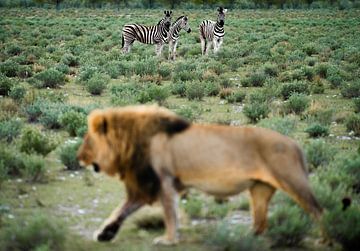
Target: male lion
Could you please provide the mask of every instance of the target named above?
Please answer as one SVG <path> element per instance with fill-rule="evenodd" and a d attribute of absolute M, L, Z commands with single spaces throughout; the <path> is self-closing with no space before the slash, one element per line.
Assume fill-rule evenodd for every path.
<path fill-rule="evenodd" d="M 291 139 L 276 132 L 262 128 L 191 124 L 168 110 L 157 106 L 132 106 L 128 107 L 93 111 L 88 118 L 88 131 L 78 152 L 78 159 L 82 165 L 93 165 L 95 170 L 104 172 L 110 175 L 118 175 L 125 184 L 128 199 L 123 206 L 116 209 L 95 235 L 97 241 L 109 241 L 114 237 L 124 220 L 131 214 L 145 204 L 150 204 L 159 199 L 164 209 L 166 234 L 155 239 L 153 243 L 166 244 L 174 244 L 178 242 L 178 216 L 177 211 L 178 191 L 186 187 L 194 187 L 217 197 L 224 197 L 234 195 L 246 190 L 250 191 L 254 230 L 257 235 L 266 229 L 268 204 L 276 189 L 284 191 L 301 206 L 318 220 L 323 212 L 310 188 L 303 154 L 298 145 Z"/>

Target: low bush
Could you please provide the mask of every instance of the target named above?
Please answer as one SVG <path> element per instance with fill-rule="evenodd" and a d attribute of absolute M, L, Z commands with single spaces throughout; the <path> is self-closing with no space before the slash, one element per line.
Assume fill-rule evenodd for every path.
<path fill-rule="evenodd" d="M 4 228 L 0 235 L 0 246 L 5 250 L 50 250 L 59 251 L 64 250 L 65 246 L 65 236 L 66 232 L 64 227 L 58 223 L 55 219 L 50 219 L 45 216 L 41 216 L 39 214 L 31 217 L 29 220 L 27 219 L 20 218 Z"/>
<path fill-rule="evenodd" d="M 314 140 L 307 143 L 305 147 L 305 151 L 308 162 L 312 168 L 316 168 L 320 166 L 327 166 L 334 158 L 335 153 L 336 155 L 336 149 L 331 146 L 324 141 L 319 139 L 318 140 Z"/>
<path fill-rule="evenodd" d="M 205 95 L 205 89 L 204 85 L 200 82 L 198 82 L 192 81 L 194 82 L 190 82 L 186 83 L 186 97 L 190 100 L 202 100 L 202 99 Z"/>
<path fill-rule="evenodd" d="M 294 93 L 289 98 L 287 102 L 284 106 L 286 114 L 287 113 L 291 113 L 300 114 L 304 112 L 309 106 L 310 101 L 308 97 L 306 96 L 307 95 Z"/>
<path fill-rule="evenodd" d="M 220 85 L 218 83 L 214 82 L 206 82 L 205 85 L 205 92 L 207 96 L 217 96 L 219 94 L 220 90 Z"/>
<path fill-rule="evenodd" d="M 226 99 L 228 103 L 240 103 L 244 101 L 246 96 L 246 93 L 241 91 L 234 91 L 236 92 L 232 92 L 231 95 L 227 96 Z"/>
<path fill-rule="evenodd" d="M 86 131 L 87 125 L 86 115 L 83 113 L 72 110 L 69 111 L 64 113 L 59 117 L 59 121 L 62 127 L 66 129 L 70 136 L 82 136 L 84 135 L 80 135 L 85 131 Z"/>
<path fill-rule="evenodd" d="M 144 90 L 149 98 L 149 101 L 154 100 L 160 105 L 163 105 L 166 99 L 170 96 L 170 92 L 168 88 L 165 86 L 160 86 L 153 84 Z"/>
<path fill-rule="evenodd" d="M 203 205 L 203 201 L 196 196 L 192 196 L 187 199 L 182 200 L 182 204 L 181 204 L 187 214 L 192 218 L 197 218 L 202 217 L 203 213 L 202 211 Z"/>
<path fill-rule="evenodd" d="M 265 63 L 263 67 L 263 72 L 270 77 L 274 77 L 278 76 L 278 66 L 276 64 L 266 63 Z"/>
<path fill-rule="evenodd" d="M 307 117 L 310 122 L 315 123 L 319 123 L 323 125 L 330 125 L 333 120 L 334 112 L 334 110 L 332 109 L 312 109 L 314 110 L 309 110 L 307 113 L 308 117 Z"/>
<path fill-rule="evenodd" d="M 20 171 L 22 175 L 23 176 L 28 180 L 26 181 L 34 182 L 38 182 L 43 180 L 44 179 L 45 171 L 45 162 L 43 158 L 37 155 L 31 154 L 33 155 L 28 155 L 24 154 L 22 160 L 24 165 L 24 169 Z"/>
<path fill-rule="evenodd" d="M 276 207 L 273 211 L 269 219 L 269 227 L 267 233 L 271 240 L 274 246 L 299 246 L 304 238 L 307 234 L 311 228 L 311 222 L 307 215 L 297 206 L 291 205 L 282 205 Z"/>
<path fill-rule="evenodd" d="M 265 240 L 260 237 L 253 235 L 253 233 L 249 232 L 247 228 L 238 225 L 234 225 L 227 221 L 223 221 L 208 229 L 208 233 L 205 237 L 207 243 L 222 250 L 235 251 L 253 251 L 268 250 L 269 248 L 266 243 Z"/>
<path fill-rule="evenodd" d="M 18 74 L 18 70 L 19 72 L 20 65 L 14 61 L 10 60 L 6 60 L 5 62 L 0 63 L 0 74 L 5 75 L 7 77 L 16 77 Z"/>
<path fill-rule="evenodd" d="M 81 168 L 81 166 L 80 166 L 76 156 L 77 155 L 77 151 L 80 146 L 82 142 L 81 140 L 72 140 L 68 142 L 60 149 L 60 159 L 67 169 L 68 170 L 77 170 Z"/>
<path fill-rule="evenodd" d="M 3 96 L 8 96 L 9 93 L 12 87 L 16 85 L 16 81 L 5 76 L 6 75 L 0 74 L 0 95 Z"/>
<path fill-rule="evenodd" d="M 48 88 L 46 87 L 52 88 L 56 88 L 60 86 L 65 84 L 65 74 L 55 69 L 50 68 L 50 69 L 45 70 L 35 75 L 29 82 L 38 88 Z"/>
<path fill-rule="evenodd" d="M 55 149 L 56 145 L 56 143 L 51 140 L 48 136 L 43 134 L 40 130 L 34 127 L 25 127 L 22 131 L 22 133 L 20 143 L 20 149 L 22 152 L 31 153 L 35 153 L 40 154 L 44 156 L 51 152 L 51 151 Z"/>
<path fill-rule="evenodd" d="M 310 94 L 308 84 L 305 82 L 299 81 L 295 81 L 297 82 L 286 83 L 281 86 L 281 88 L 280 92 L 282 96 L 284 99 L 288 99 L 291 95 L 295 93 L 302 94 Z"/>
<path fill-rule="evenodd" d="M 360 81 L 356 82 L 348 83 L 342 85 L 341 92 L 342 96 L 346 98 L 359 98 L 360 96 Z"/>
<path fill-rule="evenodd" d="M 328 70 L 330 67 L 331 66 L 327 63 L 320 63 L 315 66 L 315 70 L 316 74 L 323 78 L 326 78 L 328 74 Z"/>
<path fill-rule="evenodd" d="M 221 99 L 227 99 L 229 96 L 233 95 L 234 92 L 232 88 L 222 88 L 219 93 L 220 100 Z"/>
<path fill-rule="evenodd" d="M 186 86 L 185 82 L 176 82 L 171 85 L 171 92 L 173 95 L 177 95 L 181 97 L 186 97 Z"/>
<path fill-rule="evenodd" d="M 100 95 L 104 90 L 107 86 L 110 81 L 110 77 L 108 75 L 104 74 L 100 74 L 96 73 L 87 81 L 85 85 L 88 92 L 92 94 L 93 95 Z"/>
<path fill-rule="evenodd" d="M 267 103 L 264 103 L 260 104 L 246 104 L 244 107 L 243 111 L 245 115 L 250 121 L 251 123 L 255 123 L 264 118 L 268 117 L 268 115 L 270 112 L 270 110 Z"/>
<path fill-rule="evenodd" d="M 353 114 L 347 118 L 345 122 L 347 130 L 348 131 L 353 131 L 355 136 L 360 136 L 360 114 Z"/>
<path fill-rule="evenodd" d="M 71 67 L 78 66 L 79 64 L 79 59 L 75 56 L 71 54 L 67 53 L 69 54 L 64 54 L 61 60 L 62 63 L 66 65 Z"/>
<path fill-rule="evenodd" d="M 305 132 L 309 134 L 309 136 L 313 138 L 324 137 L 329 135 L 329 128 L 320 124 L 316 123 L 311 125 L 305 129 Z"/>
<path fill-rule="evenodd" d="M 91 78 L 98 72 L 100 71 L 97 67 L 90 65 L 86 65 L 82 67 L 81 67 L 79 71 L 78 81 L 81 83 L 88 81 Z"/>
<path fill-rule="evenodd" d="M 199 117 L 201 114 L 201 108 L 194 104 L 194 105 L 187 106 L 183 106 L 180 108 L 176 110 L 176 112 L 178 115 L 187 119 L 190 121 L 192 121 Z"/>
<path fill-rule="evenodd" d="M 360 113 L 360 98 L 355 98 L 354 100 L 353 98 L 354 108 L 356 113 Z"/>
<path fill-rule="evenodd" d="M 264 85 L 266 78 L 266 76 L 264 72 L 257 72 L 250 74 L 247 78 L 243 80 L 241 84 L 242 84 L 243 87 L 251 87 L 249 86 L 256 87 L 260 87 Z"/>
<path fill-rule="evenodd" d="M 344 211 L 340 205 L 337 207 L 330 210 L 325 211 L 324 215 L 322 218 L 322 223 L 325 229 L 327 234 L 333 239 L 339 242 L 343 246 L 345 250 L 360 250 L 360 209 L 359 204 L 352 203 L 356 205 L 352 205 Z"/>
<path fill-rule="evenodd" d="M 3 140 L 9 143 L 11 143 L 20 133 L 23 126 L 23 122 L 20 119 L 16 118 L 12 118 L 12 119 L 1 121 L 0 122 L 0 140 Z"/>
<path fill-rule="evenodd" d="M 158 73 L 162 78 L 167 80 L 170 79 L 172 71 L 172 69 L 171 64 L 167 63 L 161 63 L 158 69 Z"/>
<path fill-rule="evenodd" d="M 310 90 L 312 94 L 323 94 L 325 91 L 325 87 L 322 81 L 320 80 L 322 79 L 318 79 L 310 86 Z"/>
<path fill-rule="evenodd" d="M 10 89 L 9 94 L 9 96 L 14 100 L 18 102 L 22 101 L 25 96 L 27 92 L 27 88 L 23 85 L 15 85 Z"/>

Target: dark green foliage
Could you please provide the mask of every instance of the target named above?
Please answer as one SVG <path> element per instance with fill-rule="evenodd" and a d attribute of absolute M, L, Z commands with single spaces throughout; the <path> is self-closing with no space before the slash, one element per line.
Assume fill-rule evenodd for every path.
<path fill-rule="evenodd" d="M 21 130 L 23 126 L 23 122 L 20 119 L 16 118 L 11 118 L 13 119 L 1 121 L 0 124 L 0 140 L 3 140 L 9 143 L 13 141 L 20 133 Z"/>
<path fill-rule="evenodd" d="M 18 45 L 16 44 L 12 44 L 6 49 L 6 53 L 9 55 L 13 56 L 18 55 L 22 52 L 22 48 Z"/>
<path fill-rule="evenodd" d="M 205 92 L 207 96 L 217 96 L 219 94 L 220 90 L 220 85 L 218 83 L 214 82 L 206 82 L 205 85 Z"/>
<path fill-rule="evenodd" d="M 320 80 L 317 81 L 311 85 L 311 88 L 310 86 L 311 93 L 316 94 L 323 94 L 325 91 L 325 87 L 322 81 Z"/>
<path fill-rule="evenodd" d="M 226 99 L 228 103 L 240 103 L 244 101 L 246 96 L 246 93 L 241 91 L 235 91 L 237 92 L 232 92 L 228 97 L 227 95 Z"/>
<path fill-rule="evenodd" d="M 245 228 L 236 224 L 234 225 L 229 222 L 223 221 L 208 229 L 208 233 L 205 237 L 206 242 L 213 247 L 217 247 L 218 249 L 232 251 L 253 251 L 268 250 L 269 248 L 266 244 L 265 240 L 260 237 L 255 236 Z"/>
<path fill-rule="evenodd" d="M 264 73 L 270 77 L 276 77 L 278 74 L 278 66 L 276 64 L 266 63 L 263 67 L 263 69 Z"/>
<path fill-rule="evenodd" d="M 260 87 L 264 85 L 266 78 L 266 76 L 264 72 L 255 72 L 248 77 L 242 81 L 242 86 L 245 87 L 250 87 L 248 86 L 256 87 Z"/>
<path fill-rule="evenodd" d="M 17 82 L 9 78 L 2 74 L 0 74 L 0 95 L 4 96 L 8 96 L 9 93 L 11 89 L 16 83 Z"/>
<path fill-rule="evenodd" d="M 9 93 L 9 96 L 14 100 L 20 102 L 25 97 L 27 90 L 27 88 L 23 85 L 14 85 L 11 89 Z"/>
<path fill-rule="evenodd" d="M 0 73 L 8 77 L 16 77 L 18 73 L 19 67 L 20 67 L 19 64 L 11 60 L 7 60 L 7 61 L 0 63 Z"/>
<path fill-rule="evenodd" d="M 154 84 L 152 84 L 140 93 L 138 100 L 139 102 L 144 103 L 154 100 L 161 106 L 170 95 L 170 92 L 168 88 L 163 86 L 159 86 Z"/>
<path fill-rule="evenodd" d="M 38 182 L 43 180 L 45 175 L 45 162 L 43 158 L 37 155 L 31 154 L 33 155 L 23 155 L 23 156 L 22 160 L 24 165 L 24 169 L 22 171 L 21 169 L 22 176 L 24 176 L 28 181 L 33 182 Z"/>
<path fill-rule="evenodd" d="M 50 250 L 59 251 L 64 250 L 65 238 L 66 231 L 63 226 L 58 223 L 55 219 L 50 219 L 44 215 L 37 214 L 27 219 L 20 218 L 4 228 L 0 235 L 0 243 L 1 247 L 5 250 Z"/>
<path fill-rule="evenodd" d="M 186 83 L 186 97 L 190 100 L 202 100 L 202 99 L 205 95 L 205 88 L 203 84 L 203 83 L 195 81 L 194 82 L 190 82 Z"/>
<path fill-rule="evenodd" d="M 340 205 L 332 209 L 325 212 L 321 222 L 324 226 L 327 234 L 333 239 L 339 242 L 343 246 L 345 250 L 355 251 L 360 249 L 360 206 L 352 202 L 356 205 L 352 205 L 344 211 Z"/>
<path fill-rule="evenodd" d="M 289 135 L 296 129 L 297 121 L 294 119 L 286 117 L 281 118 L 277 117 L 271 117 L 273 118 L 269 118 L 261 120 L 258 124 L 258 126 L 268 128 L 276 131 L 284 135 Z"/>
<path fill-rule="evenodd" d="M 299 246 L 304 238 L 311 228 L 311 222 L 307 215 L 298 207 L 293 205 L 287 205 L 285 206 L 280 206 L 276 207 L 269 219 L 269 227 L 267 233 L 271 240 L 275 246 Z"/>
<path fill-rule="evenodd" d="M 316 74 L 323 78 L 326 78 L 328 74 L 328 69 L 330 68 L 329 64 L 325 63 L 320 63 L 315 66 L 315 70 Z"/>
<path fill-rule="evenodd" d="M 80 71 L 78 80 L 81 82 L 85 82 L 87 81 L 95 75 L 95 73 L 99 72 L 99 69 L 97 67 L 89 65 L 87 65 L 85 66 L 80 68 Z"/>
<path fill-rule="evenodd" d="M 70 136 L 82 136 L 84 135 L 80 135 L 85 131 L 86 131 L 87 125 L 86 115 L 83 113 L 72 110 L 71 110 L 64 113 L 59 117 L 59 121 L 62 127 L 66 129 Z"/>
<path fill-rule="evenodd" d="M 165 63 L 163 63 L 159 65 L 158 72 L 161 77 L 165 79 L 170 79 L 172 71 L 172 69 L 171 64 Z"/>
<path fill-rule="evenodd" d="M 64 74 L 69 74 L 70 70 L 69 66 L 63 63 L 61 63 L 55 66 L 55 70 L 56 70 L 63 73 Z"/>
<path fill-rule="evenodd" d="M 327 136 L 329 135 L 329 128 L 320 124 L 313 124 L 304 130 L 309 134 L 310 137 L 315 138 Z"/>
<path fill-rule="evenodd" d="M 291 95 L 295 93 L 310 94 L 308 85 L 306 82 L 300 81 L 295 81 L 297 82 L 286 83 L 281 86 L 281 94 L 284 99 L 288 99 Z"/>
<path fill-rule="evenodd" d="M 347 130 L 349 131 L 353 131 L 355 136 L 360 136 L 360 114 L 352 114 L 351 116 L 347 118 L 345 122 Z"/>
<path fill-rule="evenodd" d="M 60 150 L 60 159 L 62 163 L 66 166 L 67 170 L 77 170 L 81 168 L 81 166 L 80 166 L 76 156 L 78 148 L 79 148 L 82 142 L 83 141 L 79 140 L 77 141 L 73 141 L 66 143 L 65 144 Z"/>
<path fill-rule="evenodd" d="M 327 166 L 334 158 L 335 153 L 336 155 L 336 149 L 322 140 L 318 139 L 319 140 L 315 140 L 308 142 L 305 146 L 306 157 L 308 162 L 312 168 L 316 168 L 320 166 Z"/>
<path fill-rule="evenodd" d="M 50 69 L 44 70 L 44 71 L 35 75 L 31 81 L 28 81 L 33 85 L 38 88 L 45 88 L 47 87 L 52 88 L 56 88 L 60 86 L 65 84 L 65 74 L 55 69 Z"/>
<path fill-rule="evenodd" d="M 255 123 L 262 119 L 267 117 L 270 112 L 270 111 L 269 107 L 267 103 L 248 103 L 250 104 L 246 104 L 243 111 L 245 115 L 250 121 L 251 123 Z"/>
<path fill-rule="evenodd" d="M 130 83 L 131 84 L 125 84 L 115 85 L 111 86 L 110 90 L 111 96 L 111 100 L 112 104 L 119 105 L 125 105 L 134 104 L 138 102 L 138 96 L 139 90 L 143 90 L 143 87 Z M 141 96 L 141 91 L 140 93 L 140 100 L 145 102 L 149 101 L 148 99 L 144 100 L 142 99 L 145 98 Z"/>
<path fill-rule="evenodd" d="M 73 67 L 78 65 L 79 63 L 79 59 L 75 56 L 71 54 L 67 54 L 63 55 L 63 56 L 61 60 L 62 63 L 68 66 Z"/>
<path fill-rule="evenodd" d="M 286 104 L 285 102 L 285 110 L 287 113 L 291 113 L 300 114 L 304 112 L 308 107 L 309 106 L 310 100 L 306 95 L 302 94 L 295 93 L 291 95 L 288 100 Z"/>
<path fill-rule="evenodd" d="M 107 86 L 110 81 L 110 77 L 108 75 L 104 74 L 100 74 L 96 73 L 87 81 L 85 85 L 88 92 L 92 94 L 93 95 L 100 95 L 104 90 Z"/>
<path fill-rule="evenodd" d="M 360 81 L 356 82 L 348 83 L 342 85 L 341 92 L 342 96 L 346 98 L 355 98 L 360 97 Z"/>
<path fill-rule="evenodd" d="M 34 127 L 27 127 L 23 129 L 21 138 L 20 143 L 20 149 L 22 152 L 31 153 L 36 153 L 45 156 L 53 150 L 55 149 L 56 145 L 49 137 L 50 136 L 46 135 L 38 129 Z"/>
<path fill-rule="evenodd" d="M 188 106 L 183 106 L 175 111 L 180 116 L 185 118 L 190 121 L 192 121 L 200 117 L 201 113 L 201 108 L 196 105 L 186 105 Z"/>
<path fill-rule="evenodd" d="M 357 98 L 353 99 L 353 100 L 355 111 L 356 113 L 360 113 L 360 98 Z"/>
<path fill-rule="evenodd" d="M 185 97 L 186 95 L 186 86 L 185 82 L 176 82 L 172 84 L 171 89 L 171 93 L 174 95 L 179 95 L 181 97 Z"/>

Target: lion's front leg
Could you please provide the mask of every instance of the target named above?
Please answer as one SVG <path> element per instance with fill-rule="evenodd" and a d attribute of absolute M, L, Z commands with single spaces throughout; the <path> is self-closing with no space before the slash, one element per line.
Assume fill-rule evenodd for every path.
<path fill-rule="evenodd" d="M 125 219 L 131 214 L 144 205 L 143 203 L 135 201 L 127 200 L 123 206 L 120 206 L 114 210 L 110 216 L 103 224 L 100 228 L 99 230 L 94 233 L 94 239 L 97 241 L 109 241 L 114 238 L 114 237 L 120 228 Z"/>
<path fill-rule="evenodd" d="M 178 215 L 177 211 L 178 207 L 178 195 L 174 187 L 173 177 L 165 177 L 161 182 L 161 187 L 160 200 L 163 207 L 164 213 L 164 219 L 165 223 L 166 231 L 165 235 L 158 237 L 154 239 L 154 244 L 169 245 L 173 245 L 178 243 Z"/>

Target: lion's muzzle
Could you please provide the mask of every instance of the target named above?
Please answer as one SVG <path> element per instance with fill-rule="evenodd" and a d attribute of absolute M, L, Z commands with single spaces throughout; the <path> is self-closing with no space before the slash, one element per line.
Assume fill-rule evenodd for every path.
<path fill-rule="evenodd" d="M 94 171 L 98 173 L 99 171 L 100 173 L 100 168 L 98 164 L 96 163 L 91 164 L 93 165 L 93 167 Z"/>

